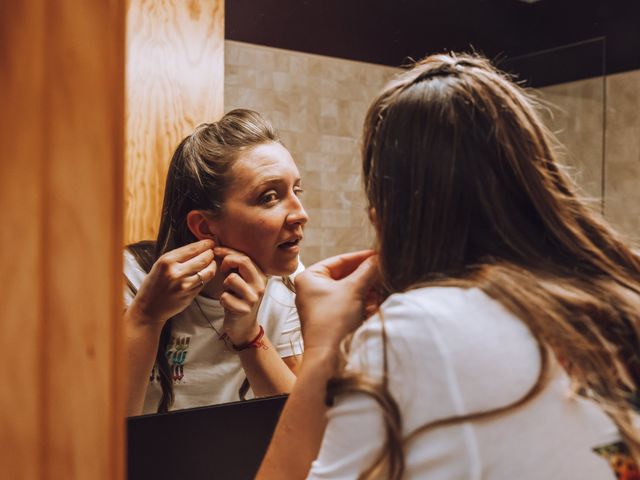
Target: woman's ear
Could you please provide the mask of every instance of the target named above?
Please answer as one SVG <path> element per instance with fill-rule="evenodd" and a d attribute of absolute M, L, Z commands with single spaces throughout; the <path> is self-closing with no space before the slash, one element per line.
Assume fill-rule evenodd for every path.
<path fill-rule="evenodd" d="M 211 215 L 207 212 L 200 210 L 192 210 L 187 215 L 187 225 L 192 234 L 199 240 L 208 239 L 212 239 L 217 243 L 218 238 L 215 220 L 211 219 Z"/>
<path fill-rule="evenodd" d="M 369 219 L 371 223 L 377 232 L 379 233 L 379 228 L 376 210 L 375 209 L 374 207 L 370 207 L 368 211 L 369 217 Z"/>

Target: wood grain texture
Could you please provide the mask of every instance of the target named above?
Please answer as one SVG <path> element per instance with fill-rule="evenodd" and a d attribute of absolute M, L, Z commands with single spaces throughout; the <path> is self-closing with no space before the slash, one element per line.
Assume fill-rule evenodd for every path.
<path fill-rule="evenodd" d="M 2 106 L 0 117 L 0 207 L 3 213 L 3 226 L 0 230 L 0 273 L 2 280 L 2 300 L 0 304 L 0 350 L 7 361 L 3 376 L 3 386 L 0 390 L 0 476 L 18 480 L 40 478 L 42 472 L 40 439 L 43 415 L 40 400 L 43 394 L 40 373 L 42 340 L 43 284 L 42 271 L 43 253 L 42 249 L 43 191 L 42 186 L 43 160 L 42 125 L 44 77 L 43 73 L 44 47 L 43 43 L 45 10 L 43 1 L 12 2 L 2 1 L 0 5 L 0 95 Z"/>
<path fill-rule="evenodd" d="M 62 478 L 107 479 L 122 477 L 123 396 L 124 382 L 120 367 L 122 337 L 121 320 L 122 171 L 124 148 L 124 5 L 121 1 L 99 2 L 79 2 L 65 0 L 48 3 L 48 43 L 47 68 L 50 85 L 47 97 L 49 143 L 47 163 L 48 201 L 45 219 L 45 237 L 47 256 L 45 303 L 47 316 L 56 322 L 47 332 L 45 391 L 49 408 L 46 423 L 49 444 L 45 461 L 49 472 L 66 472 Z"/>
<path fill-rule="evenodd" d="M 127 11 L 126 120 L 125 205 L 125 242 L 129 243 L 138 240 L 155 238 L 159 222 L 165 178 L 171 155 L 181 139 L 200 123 L 216 121 L 223 113 L 224 60 L 224 0 L 218 0 L 129 0 Z"/>
<path fill-rule="evenodd" d="M 0 206 L 8 215 L 9 228 L 3 228 L 0 240 L 2 275 L 6 280 L 0 310 L 1 345 L 9 362 L 0 399 L 1 478 L 20 479 L 69 479 L 116 480 L 124 478 L 124 384 L 122 372 L 122 198 L 124 143 L 124 0 L 83 3 L 68 1 L 27 0 L 2 7 L 0 18 L 2 50 L 0 92 L 2 96 Z"/>

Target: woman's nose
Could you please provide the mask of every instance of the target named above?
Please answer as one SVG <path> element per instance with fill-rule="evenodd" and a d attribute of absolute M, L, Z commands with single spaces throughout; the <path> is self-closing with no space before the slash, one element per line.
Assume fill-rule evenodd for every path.
<path fill-rule="evenodd" d="M 287 223 L 292 224 L 299 224 L 303 226 L 308 222 L 308 216 L 305 210 L 299 197 L 294 195 L 293 205 L 292 203 L 292 209 L 287 217 Z"/>

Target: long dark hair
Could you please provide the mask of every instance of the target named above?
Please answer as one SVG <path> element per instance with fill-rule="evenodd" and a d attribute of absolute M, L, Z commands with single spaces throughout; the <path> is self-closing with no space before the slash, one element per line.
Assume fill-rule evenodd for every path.
<path fill-rule="evenodd" d="M 186 218 L 190 210 L 207 210 L 214 216 L 222 213 L 226 193 L 231 181 L 229 172 L 238 154 L 244 149 L 266 143 L 280 141 L 276 132 L 268 121 L 255 111 L 243 109 L 237 109 L 229 112 L 217 122 L 199 125 L 192 134 L 181 141 L 171 159 L 167 176 L 159 231 L 156 240 L 139 242 L 127 247 L 144 270 L 149 272 L 157 259 L 165 253 L 198 240 L 188 228 Z M 156 364 L 162 392 L 157 412 L 166 412 L 174 401 L 172 377 L 166 353 L 167 348 L 171 340 L 172 324 L 171 318 L 163 327 L 156 355 Z"/>
<path fill-rule="evenodd" d="M 510 410 L 532 398 L 542 388 L 549 373 L 548 359 L 551 354 L 559 358 L 579 391 L 593 399 L 612 418 L 637 460 L 640 456 L 640 440 L 629 419 L 634 395 L 640 383 L 640 261 L 618 234 L 581 200 L 574 185 L 555 159 L 555 141 L 538 116 L 535 99 L 478 55 L 431 55 L 388 84 L 372 104 L 365 119 L 363 147 L 363 175 L 367 198 L 376 215 L 380 268 L 384 286 L 392 293 L 432 284 L 480 288 L 526 323 L 540 346 L 543 363 L 538 381 L 517 403 L 500 409 L 440 420 L 403 439 L 398 409 L 384 384 L 375 388 L 355 376 L 343 376 L 330 383 L 329 396 L 348 391 L 374 392 L 387 414 L 387 446 L 364 476 L 386 473 L 389 478 L 400 478 L 404 469 L 403 449 L 409 439 L 434 426 L 480 418 Z"/>

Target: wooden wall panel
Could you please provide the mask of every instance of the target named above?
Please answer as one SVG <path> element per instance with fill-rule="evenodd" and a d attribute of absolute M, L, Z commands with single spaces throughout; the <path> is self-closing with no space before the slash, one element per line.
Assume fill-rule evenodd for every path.
<path fill-rule="evenodd" d="M 170 1 L 166 0 L 129 0 L 127 11 L 127 40 L 126 95 L 127 101 L 125 185 L 125 239 L 127 243 L 139 240 L 156 238 L 165 178 L 171 155 L 181 139 L 200 123 L 216 121 L 223 113 L 224 55 L 224 0 L 210 0 Z"/>
<path fill-rule="evenodd" d="M 0 94 L 3 107 L 0 126 L 0 208 L 6 214 L 0 236 L 0 266 L 4 291 L 0 305 L 0 334 L 5 376 L 0 393 L 0 477 L 15 479 L 70 479 L 115 480 L 124 478 L 124 377 L 122 373 L 122 286 L 121 263 L 123 202 L 122 197 L 124 142 L 124 1 L 90 2 L 31 0 L 12 2 L 2 0 L 0 14 L 1 73 Z"/>
<path fill-rule="evenodd" d="M 119 394 L 124 388 L 124 377 L 120 368 L 122 296 L 121 254 L 122 242 L 122 179 L 124 147 L 124 5 L 120 2 L 79 2 L 67 0 L 49 3 L 47 71 L 52 84 L 48 91 L 49 145 L 48 158 L 48 199 L 45 218 L 45 239 L 48 251 L 45 300 L 48 314 L 59 321 L 47 333 L 46 364 L 50 366 L 44 382 L 49 407 L 46 423 L 49 435 L 49 457 L 45 460 L 50 472 L 68 472 L 64 478 L 95 479 L 112 479 L 121 474 L 121 452 L 124 417 Z"/>
<path fill-rule="evenodd" d="M 3 378 L 0 396 L 0 476 L 18 480 L 39 478 L 41 472 L 39 439 L 42 429 L 42 377 L 40 371 L 43 328 L 42 320 L 43 304 L 42 240 L 43 200 L 43 123 L 40 118 L 43 112 L 44 2 L 12 2 L 1 0 L 0 5 L 0 95 L 2 106 L 0 117 L 0 205 L 4 222 L 0 230 L 0 277 L 3 283 L 0 298 L 0 350 L 4 359 Z"/>

